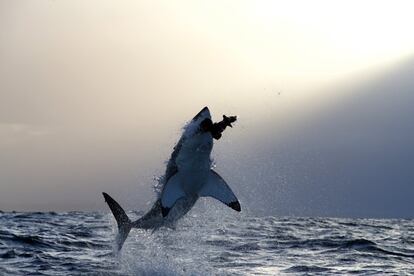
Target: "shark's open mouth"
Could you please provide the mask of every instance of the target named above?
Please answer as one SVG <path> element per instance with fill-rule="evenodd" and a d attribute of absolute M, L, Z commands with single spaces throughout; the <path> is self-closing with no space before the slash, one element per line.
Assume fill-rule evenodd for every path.
<path fill-rule="evenodd" d="M 204 131 L 210 131 L 214 139 L 218 140 L 222 137 L 222 133 L 226 128 L 227 126 L 232 127 L 231 123 L 233 123 L 237 120 L 237 116 L 231 116 L 227 117 L 226 115 L 223 115 L 223 120 L 219 122 L 215 123 L 212 123 L 211 119 L 206 119 L 200 123 L 200 128 Z"/>

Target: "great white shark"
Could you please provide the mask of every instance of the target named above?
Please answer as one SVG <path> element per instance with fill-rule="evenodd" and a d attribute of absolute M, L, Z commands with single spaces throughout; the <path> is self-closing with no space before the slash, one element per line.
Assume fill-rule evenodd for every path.
<path fill-rule="evenodd" d="M 195 204 L 200 197 L 212 197 L 220 201 L 236 211 L 240 212 L 241 208 L 238 200 L 231 189 L 222 177 L 212 169 L 211 153 L 213 146 L 213 138 L 217 140 L 221 138 L 222 134 L 226 127 L 232 127 L 231 123 L 236 122 L 236 116 L 228 116 L 223 115 L 223 120 L 216 123 L 212 122 L 209 109 L 205 107 L 185 126 L 182 136 L 176 145 L 167 164 L 166 171 L 161 181 L 161 191 L 158 196 L 156 201 L 150 210 L 144 215 L 136 221 L 131 221 L 121 206 L 110 196 L 106 193 L 102 193 L 117 222 L 118 228 L 118 232 L 116 240 L 117 244 L 117 249 L 120 250 L 129 233 L 132 228 L 149 229 L 155 230 L 162 226 L 171 225 L 186 214 Z"/>

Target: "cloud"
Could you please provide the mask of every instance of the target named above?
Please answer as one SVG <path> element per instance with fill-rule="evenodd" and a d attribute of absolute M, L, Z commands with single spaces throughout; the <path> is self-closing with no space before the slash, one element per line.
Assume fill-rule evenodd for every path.
<path fill-rule="evenodd" d="M 363 217 L 413 217 L 412 201 L 414 174 L 414 125 L 412 121 L 414 117 L 414 59 L 397 65 L 362 82 L 331 87 L 337 94 L 341 90 L 346 92 L 346 97 L 323 107 L 315 114 L 308 114 L 309 118 L 302 118 L 292 130 L 280 140 L 271 141 L 280 135 L 271 128 L 265 128 L 255 136 L 255 152 L 246 147 L 242 150 L 249 152 L 243 165 L 244 182 L 249 182 L 245 186 L 241 185 L 242 193 L 247 196 L 252 208 L 267 214 L 278 213 L 282 215 L 289 215 Z M 263 198 L 259 202 L 254 198 Z"/>
<path fill-rule="evenodd" d="M 32 125 L 17 123 L 0 123 L 0 133 L 5 135 L 10 134 L 24 135 L 33 136 L 42 136 L 47 135 L 51 133 L 51 131 L 49 128 L 36 125 Z"/>
<path fill-rule="evenodd" d="M 24 124 L 20 123 L 0 123 L 0 147 L 4 147 L 8 146 L 17 145 L 20 143 L 29 141 L 35 139 L 41 139 L 50 135 L 53 133 L 52 129 L 49 127 L 37 125 Z"/>

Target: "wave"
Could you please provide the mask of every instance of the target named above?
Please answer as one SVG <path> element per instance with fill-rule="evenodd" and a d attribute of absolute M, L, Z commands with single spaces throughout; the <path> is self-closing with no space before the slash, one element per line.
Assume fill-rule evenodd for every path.
<path fill-rule="evenodd" d="M 327 272 L 331 270 L 332 269 L 316 266 L 296 265 L 298 266 L 293 266 L 289 268 L 284 270 L 284 272 L 294 273 L 297 272 L 304 272 L 308 273 L 312 272 L 316 273 L 316 272 L 320 273 L 323 272 Z"/>

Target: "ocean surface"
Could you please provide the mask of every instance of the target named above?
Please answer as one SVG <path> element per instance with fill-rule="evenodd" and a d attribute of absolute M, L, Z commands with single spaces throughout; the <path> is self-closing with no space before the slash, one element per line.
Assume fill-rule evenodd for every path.
<path fill-rule="evenodd" d="M 287 217 L 254 217 L 243 214 L 234 215 L 230 212 L 212 214 L 192 212 L 178 223 L 174 229 L 164 228 L 155 232 L 133 229 L 121 253 L 114 253 L 115 222 L 111 214 L 94 212 L 69 212 L 67 213 L 0 213 L 0 275 L 331 275 L 335 274 L 386 275 L 414 275 L 414 220 L 313 218 Z M 129 213 L 136 218 L 141 213 Z"/>

